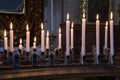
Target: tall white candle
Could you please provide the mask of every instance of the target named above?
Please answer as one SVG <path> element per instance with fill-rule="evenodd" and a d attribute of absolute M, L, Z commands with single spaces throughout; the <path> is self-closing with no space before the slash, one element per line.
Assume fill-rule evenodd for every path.
<path fill-rule="evenodd" d="M 74 47 L 74 30 L 73 32 L 74 28 L 73 30 L 74 24 L 72 21 L 71 26 L 71 49 L 75 48 Z"/>
<path fill-rule="evenodd" d="M 41 23 L 41 52 L 44 52 L 45 50 L 45 41 L 44 43 L 45 39 L 44 41 L 45 37 L 43 26 L 43 23 Z"/>
<path fill-rule="evenodd" d="M 59 28 L 59 35 L 58 39 L 59 37 L 58 42 L 59 40 L 58 44 L 58 48 L 61 49 L 62 48 L 61 39 L 62 39 L 61 36 L 61 28 Z"/>
<path fill-rule="evenodd" d="M 105 32 L 105 43 L 104 48 L 105 48 L 109 47 L 107 45 L 108 41 L 107 43 L 108 39 L 108 21 L 106 21 Z"/>
<path fill-rule="evenodd" d="M 46 42 L 46 49 L 49 49 L 49 31 L 47 29 L 47 33 Z"/>
<path fill-rule="evenodd" d="M 10 26 L 10 52 L 13 52 L 14 50 L 13 46 L 14 44 L 14 38 L 13 40 L 14 33 L 12 28 L 13 26 L 11 21 Z"/>
<path fill-rule="evenodd" d="M 70 31 L 70 22 L 69 17 L 69 13 L 67 13 L 66 28 L 66 55 L 69 56 L 70 54 L 70 49 L 69 51 L 70 47 L 69 48 L 70 45 L 69 39 L 70 35 L 69 37 Z"/>
<path fill-rule="evenodd" d="M 33 45 L 33 49 L 36 49 L 36 35 L 34 38 Z"/>
<path fill-rule="evenodd" d="M 100 26 L 99 15 L 97 13 L 96 20 L 96 51 L 97 57 L 100 53 Z"/>
<path fill-rule="evenodd" d="M 113 30 L 114 32 L 113 23 L 113 13 L 111 11 L 110 20 L 110 52 L 112 57 L 114 54 L 114 34 Z"/>
<path fill-rule="evenodd" d="M 19 48 L 21 51 L 23 47 L 22 44 L 22 39 L 20 38 L 19 44 Z"/>
<path fill-rule="evenodd" d="M 4 50 L 8 50 L 8 40 L 6 34 L 6 30 L 4 30 Z"/>
<path fill-rule="evenodd" d="M 28 23 L 26 26 L 26 52 L 29 52 L 30 50 L 30 33 Z"/>
<path fill-rule="evenodd" d="M 86 38 L 85 40 L 86 32 L 86 24 L 85 13 L 83 13 L 82 24 L 82 40 L 81 45 L 82 43 L 81 51 L 83 57 L 85 54 L 85 42 Z"/>

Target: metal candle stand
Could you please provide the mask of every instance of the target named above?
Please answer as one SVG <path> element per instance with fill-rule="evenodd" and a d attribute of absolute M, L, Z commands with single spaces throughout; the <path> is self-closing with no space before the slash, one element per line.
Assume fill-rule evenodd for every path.
<path fill-rule="evenodd" d="M 71 61 L 70 56 L 71 55 L 66 55 L 65 57 L 65 61 L 66 65 L 70 65 L 70 59 Z"/>
<path fill-rule="evenodd" d="M 3 57 L 3 63 L 6 63 L 7 62 L 7 58 L 8 52 L 7 50 L 4 50 Z"/>
<path fill-rule="evenodd" d="M 25 60 L 27 63 L 30 59 L 29 58 L 29 53 L 31 52 L 26 52 L 25 56 Z"/>
<path fill-rule="evenodd" d="M 13 61 L 13 52 L 9 52 L 8 55 L 8 60 L 11 64 Z"/>
<path fill-rule="evenodd" d="M 32 66 L 38 66 L 38 56 L 36 52 L 36 49 L 33 49 L 32 58 Z"/>
<path fill-rule="evenodd" d="M 49 58 L 49 64 L 50 66 L 54 66 L 55 62 L 55 55 L 54 46 L 54 42 L 56 37 L 53 33 L 49 36 L 50 38 L 50 45 Z"/>
<path fill-rule="evenodd" d="M 41 52 L 40 60 L 42 64 L 45 63 L 45 57 L 44 53 L 46 52 Z"/>
<path fill-rule="evenodd" d="M 15 52 L 14 55 L 14 61 L 13 59 L 14 63 L 13 62 L 14 66 L 15 67 L 20 67 L 20 53 L 19 52 Z"/>

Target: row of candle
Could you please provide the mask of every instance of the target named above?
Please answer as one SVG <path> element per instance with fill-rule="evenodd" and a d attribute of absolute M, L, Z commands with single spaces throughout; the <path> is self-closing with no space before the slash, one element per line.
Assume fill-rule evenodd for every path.
<path fill-rule="evenodd" d="M 86 33 L 86 22 L 85 13 L 83 13 L 82 24 L 82 34 L 81 45 L 82 43 L 81 48 L 81 52 L 82 56 L 84 56 L 86 51 L 85 50 Z M 100 23 L 99 16 L 97 13 L 96 20 L 96 54 L 99 55 L 100 53 Z M 113 29 L 114 29 L 113 26 L 113 14 L 111 11 L 110 18 L 110 22 L 109 20 L 110 26 L 110 50 L 111 56 L 114 55 L 114 38 L 113 34 L 114 36 Z M 69 41 L 70 41 L 69 38 L 70 34 L 69 36 L 70 31 L 69 33 L 70 29 L 70 26 L 69 13 L 67 14 L 66 27 L 66 55 L 70 55 L 69 52 L 70 54 L 69 49 L 70 49 L 69 44 L 70 44 Z M 108 44 L 107 40 L 108 41 L 107 37 L 108 39 L 108 21 L 106 21 L 105 32 L 105 41 L 104 48 L 108 48 L 107 44 Z M 72 40 L 71 44 L 74 45 L 72 44 L 73 42 L 73 37 L 74 39 L 73 33 L 71 30 L 71 42 Z M 73 48 L 72 45 L 71 47 Z"/>
<path fill-rule="evenodd" d="M 10 26 L 10 52 L 13 52 L 14 50 L 14 36 L 13 25 L 11 21 Z M 43 27 L 44 26 L 42 22 L 41 24 L 41 52 L 44 52 L 45 50 L 45 31 Z M 26 26 L 26 52 L 29 52 L 30 50 L 30 33 L 28 23 Z M 8 50 L 8 37 L 7 39 L 6 29 L 4 32 L 4 49 L 7 50 Z M 58 41 L 59 39 L 58 48 L 61 49 L 62 48 L 61 43 L 62 45 L 61 40 L 62 42 L 61 38 L 62 40 L 61 32 L 61 28 L 59 28 L 59 35 L 58 39 L 59 37 Z M 49 49 L 49 32 L 47 29 L 46 33 L 47 31 L 46 42 L 46 49 Z M 23 47 L 22 44 L 22 40 L 20 37 L 19 46 L 20 51 Z M 34 37 L 33 48 L 34 49 L 36 49 L 36 37 Z"/>

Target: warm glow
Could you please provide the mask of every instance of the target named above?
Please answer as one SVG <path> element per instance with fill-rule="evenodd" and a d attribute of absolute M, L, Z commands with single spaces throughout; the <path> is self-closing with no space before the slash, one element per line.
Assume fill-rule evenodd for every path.
<path fill-rule="evenodd" d="M 106 21 L 106 26 L 108 26 L 108 21 Z"/>
<path fill-rule="evenodd" d="M 4 30 L 4 37 L 6 37 L 6 30 Z"/>
<path fill-rule="evenodd" d="M 70 17 L 68 12 L 67 15 L 67 20 L 69 20 L 69 16 Z"/>
<path fill-rule="evenodd" d="M 26 29 L 28 32 L 29 28 L 28 23 L 26 26 Z"/>
<path fill-rule="evenodd" d="M 12 21 L 10 24 L 10 28 L 12 31 L 13 26 Z"/>
<path fill-rule="evenodd" d="M 59 33 L 61 33 L 61 28 L 59 26 Z"/>
<path fill-rule="evenodd" d="M 36 42 L 36 35 L 34 38 L 34 42 Z"/>
<path fill-rule="evenodd" d="M 72 29 L 74 25 L 74 24 L 72 21 L 71 26 Z"/>
<path fill-rule="evenodd" d="M 47 37 L 49 37 L 49 31 L 47 29 Z"/>
<path fill-rule="evenodd" d="M 111 12 L 110 17 L 110 19 L 113 19 L 113 12 Z"/>
<path fill-rule="evenodd" d="M 43 29 L 43 23 L 41 23 L 41 29 Z"/>
<path fill-rule="evenodd" d="M 96 17 L 97 21 L 99 19 L 99 15 L 97 13 Z"/>
<path fill-rule="evenodd" d="M 22 38 L 20 38 L 20 44 L 22 44 Z"/>
<path fill-rule="evenodd" d="M 85 18 L 85 13 L 83 13 L 83 18 Z"/>

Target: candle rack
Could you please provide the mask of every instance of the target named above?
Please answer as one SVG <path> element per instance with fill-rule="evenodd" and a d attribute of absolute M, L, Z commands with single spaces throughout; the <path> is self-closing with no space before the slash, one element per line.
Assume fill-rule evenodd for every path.
<path fill-rule="evenodd" d="M 49 37 L 50 39 L 50 45 L 49 58 L 49 63 L 52 67 L 55 63 L 55 57 L 54 44 L 56 36 L 52 33 Z"/>

